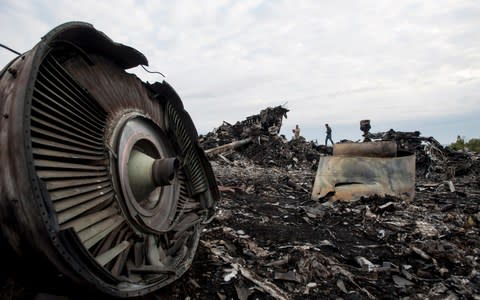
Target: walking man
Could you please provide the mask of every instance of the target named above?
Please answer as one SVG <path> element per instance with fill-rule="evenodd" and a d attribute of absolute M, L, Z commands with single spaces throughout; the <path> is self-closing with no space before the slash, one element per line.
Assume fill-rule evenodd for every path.
<path fill-rule="evenodd" d="M 294 139 L 299 139 L 300 135 L 300 129 L 298 125 L 298 123 L 295 128 L 296 129 L 292 129 L 292 131 L 294 134 L 293 140 Z"/>
<path fill-rule="evenodd" d="M 329 139 L 332 145 L 332 147 L 334 143 L 331 136 L 332 132 L 332 131 L 331 127 L 327 124 L 325 124 L 326 130 L 325 146 L 327 146 L 327 143 Z"/>

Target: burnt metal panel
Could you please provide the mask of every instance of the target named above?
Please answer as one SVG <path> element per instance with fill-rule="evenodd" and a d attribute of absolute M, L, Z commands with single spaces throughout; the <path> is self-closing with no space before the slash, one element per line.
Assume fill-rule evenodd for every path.
<path fill-rule="evenodd" d="M 326 156 L 320 157 L 314 185 L 312 192 L 312 200 L 318 200 L 324 198 L 331 200 L 353 200 L 374 195 L 384 196 L 387 195 L 395 196 L 407 200 L 413 200 L 415 193 L 415 154 L 410 154 L 405 156 L 395 157 L 381 157 L 351 156 L 344 155 L 336 156 Z M 348 153 L 356 153 L 355 149 L 350 149 Z M 373 146 L 368 144 L 367 148 Z M 380 149 L 384 145 L 379 145 Z M 363 152 L 363 148 L 358 152 Z"/>
<path fill-rule="evenodd" d="M 102 32 L 95 29 L 91 24 L 83 22 L 70 22 L 57 26 L 42 38 L 42 42 L 49 43 L 59 43 L 64 42 L 71 43 L 77 46 L 87 53 L 96 53 L 109 58 L 116 62 L 121 68 L 126 69 L 135 67 L 139 65 L 148 65 L 148 60 L 141 52 L 131 47 L 115 42 Z"/>

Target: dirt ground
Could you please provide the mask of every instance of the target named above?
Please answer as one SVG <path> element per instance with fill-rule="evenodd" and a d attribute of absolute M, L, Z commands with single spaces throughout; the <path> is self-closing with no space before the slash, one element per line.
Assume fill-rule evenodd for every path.
<path fill-rule="evenodd" d="M 232 188 L 224 193 L 218 207 L 217 218 L 205 229 L 196 259 L 190 271 L 180 280 L 163 291 L 177 299 L 267 299 L 273 296 L 297 299 L 365 299 L 372 298 L 395 299 L 480 299 L 480 276 L 478 267 L 480 251 L 479 225 L 480 221 L 480 183 L 476 174 L 455 178 L 456 192 L 450 192 L 445 182 L 430 182 L 418 179 L 415 200 L 408 202 L 389 197 L 385 198 L 374 197 L 353 202 L 336 203 L 327 205 L 311 201 L 309 193 L 314 176 L 313 171 L 289 171 L 279 168 L 267 168 L 243 162 L 233 165 L 214 163 L 214 168 L 220 185 Z M 274 287 L 275 294 L 267 291 L 271 283 Z M 257 282 L 248 279 L 253 274 Z M 244 276 L 244 268 L 251 274 Z"/>

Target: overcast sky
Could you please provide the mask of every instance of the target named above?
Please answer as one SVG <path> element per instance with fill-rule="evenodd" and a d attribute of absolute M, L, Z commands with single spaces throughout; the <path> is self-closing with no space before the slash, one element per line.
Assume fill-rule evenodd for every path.
<path fill-rule="evenodd" d="M 41 1 L 0 0 L 0 24 L 2 31 L 0 42 L 22 52 L 29 50 L 52 28 L 66 21 L 87 21 L 118 42 L 134 47 L 146 55 L 151 69 L 164 73 L 168 82 L 176 89 L 201 134 L 210 131 L 224 120 L 232 123 L 269 106 L 284 104 L 291 110 L 282 131 L 291 138 L 291 129 L 298 123 L 306 139 L 324 140 L 324 123 L 332 124 L 334 140 L 360 138 L 359 123 L 360 119 L 371 119 L 372 132 L 392 129 L 403 131 L 420 130 L 424 136 L 433 136 L 444 144 L 454 141 L 458 134 L 469 138 L 480 137 L 480 1 L 298 1 L 161 1 L 131 0 L 101 1 L 95 0 Z M 131 69 L 143 80 L 158 81 L 162 79 L 137 69 Z M 15 56 L 0 48 L 0 65 L 4 65 Z"/>

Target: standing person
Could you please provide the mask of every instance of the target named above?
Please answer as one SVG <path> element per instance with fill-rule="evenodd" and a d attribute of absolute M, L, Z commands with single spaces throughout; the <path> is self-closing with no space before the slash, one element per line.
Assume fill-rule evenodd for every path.
<path fill-rule="evenodd" d="M 327 124 L 325 124 L 326 130 L 325 146 L 327 146 L 327 143 L 329 139 L 332 144 L 332 147 L 334 143 L 331 136 L 332 132 L 332 131 L 331 127 Z"/>
<path fill-rule="evenodd" d="M 296 129 L 292 129 L 292 131 L 294 134 L 294 139 L 298 139 L 300 136 L 300 129 L 298 125 L 298 123 L 295 128 Z"/>

